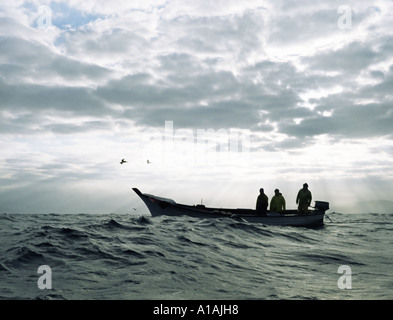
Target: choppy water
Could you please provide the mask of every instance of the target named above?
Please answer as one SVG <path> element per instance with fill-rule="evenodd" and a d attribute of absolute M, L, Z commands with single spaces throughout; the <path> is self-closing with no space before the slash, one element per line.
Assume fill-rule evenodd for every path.
<path fill-rule="evenodd" d="M 324 227 L 317 229 L 269 226 L 230 219 L 201 219 L 185 217 L 162 217 L 154 218 L 146 216 L 109 214 L 105 215 L 85 214 L 75 215 L 53 214 L 0 214 L 0 299 L 215 299 L 393 299 L 393 214 L 342 214 L 334 213 L 329 215 L 333 222 L 326 221 Z M 52 289 L 39 289 L 38 283 L 41 276 L 45 276 L 45 285 L 51 284 Z M 41 264 L 49 266 L 51 272 L 36 273 Z M 337 273 L 341 265 L 349 266 L 351 272 Z M 351 284 L 351 289 L 340 289 L 338 283 L 347 285 Z M 344 282 L 342 276 L 348 276 Z"/>

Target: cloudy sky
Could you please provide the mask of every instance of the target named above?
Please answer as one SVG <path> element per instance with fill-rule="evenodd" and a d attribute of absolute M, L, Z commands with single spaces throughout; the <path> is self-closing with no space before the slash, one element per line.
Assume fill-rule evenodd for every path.
<path fill-rule="evenodd" d="M 135 212 L 142 203 L 130 189 L 137 186 L 141 191 L 174 198 L 177 202 L 198 203 L 215 206 L 254 207 L 259 187 L 264 187 L 270 199 L 275 188 L 280 188 L 287 201 L 287 207 L 294 208 L 296 194 L 304 182 L 308 182 L 315 200 L 330 201 L 332 210 L 362 200 L 392 199 L 393 189 L 393 2 L 389 0 L 366 1 L 362 0 L 337 1 L 193 0 L 75 1 L 12 1 L 0 0 L 0 212 L 119 213 Z M 122 157 L 129 161 L 120 166 Z"/>

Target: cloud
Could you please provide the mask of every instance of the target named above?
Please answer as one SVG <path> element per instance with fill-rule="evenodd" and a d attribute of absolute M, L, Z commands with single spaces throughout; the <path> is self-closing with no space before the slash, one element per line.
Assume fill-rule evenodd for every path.
<path fill-rule="evenodd" d="M 1 47 L 0 56 L 3 62 L 1 66 L 1 77 L 9 82 L 21 82 L 40 83 L 49 85 L 53 83 L 60 84 L 67 86 L 87 86 L 95 85 L 110 77 L 112 72 L 106 68 L 92 64 L 82 63 L 76 60 L 68 58 L 58 53 L 51 51 L 51 49 L 39 43 L 18 38 L 9 38 L 5 37 L 0 40 Z"/>
<path fill-rule="evenodd" d="M 337 7 L 329 4 L 329 8 L 324 8 L 317 4 L 317 5 L 302 11 L 295 7 L 293 11 L 289 10 L 291 7 L 286 4 L 282 9 L 281 14 L 277 14 L 275 18 L 271 20 L 271 24 L 268 41 L 273 45 L 282 46 L 292 45 L 300 42 L 307 45 L 311 41 L 315 41 L 326 37 L 330 37 L 334 33 L 338 33 L 337 24 L 338 15 L 337 14 Z M 299 6 L 300 8 L 304 8 L 303 6 Z"/>
<path fill-rule="evenodd" d="M 380 62 L 381 55 L 370 47 L 368 43 L 352 42 L 346 46 L 337 50 L 332 50 L 310 57 L 305 58 L 301 61 L 308 64 L 309 68 L 315 70 L 334 71 L 338 71 L 347 75 L 357 73 L 361 70 L 368 67 L 374 63 Z"/>
<path fill-rule="evenodd" d="M 96 97 L 90 89 L 81 87 L 70 87 L 50 86 L 31 84 L 11 84 L 1 81 L 0 92 L 2 99 L 0 103 L 1 107 L 12 112 L 19 110 L 23 111 L 38 112 L 50 110 L 56 110 L 62 113 L 70 112 L 74 114 L 91 115 L 105 115 L 108 111 L 103 102 Z"/>
<path fill-rule="evenodd" d="M 361 138 L 385 136 L 389 135 L 391 131 L 392 116 L 391 109 L 391 103 L 383 103 L 378 104 L 368 104 L 362 105 L 344 104 L 337 106 L 329 106 L 333 113 L 330 117 L 315 113 L 313 116 L 307 117 L 298 124 L 293 123 L 281 125 L 281 131 L 289 135 L 301 138 L 327 134 L 341 138 Z"/>
<path fill-rule="evenodd" d="M 370 87 L 359 86 L 358 95 L 354 94 L 342 103 L 349 107 L 342 108 L 329 103 L 329 99 L 338 103 L 337 94 L 328 94 L 318 99 L 304 100 L 303 95 L 312 90 L 329 90 L 338 83 L 339 73 L 360 75 L 365 68 L 371 78 L 384 80 L 373 87 L 375 96 L 389 87 L 389 75 L 376 66 L 391 46 L 387 36 L 381 44 L 376 39 L 371 47 L 359 39 L 340 48 L 330 47 L 317 51 L 315 55 L 305 55 L 299 61 L 313 72 L 300 70 L 295 61 L 277 61 L 266 55 L 266 44 L 285 46 L 304 40 L 341 33 L 333 21 L 337 20 L 337 7 L 324 5 L 316 6 L 307 2 L 302 8 L 283 2 L 275 8 L 256 6 L 250 2 L 238 7 L 234 2 L 213 14 L 204 6 L 179 3 L 187 11 L 175 10 L 168 4 L 156 4 L 157 11 L 146 5 L 141 7 L 121 5 L 117 12 L 135 18 L 132 24 L 120 15 L 111 16 L 112 9 L 102 3 L 93 8 L 90 2 L 78 7 L 74 2 L 53 4 L 54 20 L 61 12 L 64 19 L 74 17 L 82 22 L 59 33 L 61 52 L 39 42 L 16 37 L 2 38 L 2 63 L 4 105 L 14 110 L 33 111 L 55 110 L 60 113 L 96 117 L 86 121 L 85 130 L 95 127 L 87 125 L 91 120 L 103 124 L 102 117 L 108 117 L 115 121 L 124 117 L 144 126 L 162 126 L 165 120 L 173 120 L 180 127 L 204 126 L 213 128 L 238 125 L 257 130 L 276 130 L 293 137 L 301 138 L 336 132 L 348 135 L 360 136 L 355 124 L 342 120 L 351 115 L 353 101 L 372 91 Z M 356 107 L 359 114 L 357 122 L 364 121 L 376 135 L 385 133 L 384 126 L 375 125 L 366 108 Z M 46 124 L 42 127 L 58 133 L 84 130 L 80 124 L 60 124 Z M 341 85 L 352 85 L 355 80 L 342 78 Z M 370 106 L 383 116 L 384 107 Z M 367 11 L 359 11 L 358 16 L 367 19 Z M 146 21 L 155 21 L 154 29 L 147 27 Z M 304 107 L 309 103 L 316 105 L 314 111 Z M 25 113 L 18 121 L 28 121 Z M 67 24 L 58 22 L 58 28 Z M 24 83 L 16 85 L 22 78 Z M 17 124 L 17 116 L 12 123 Z"/>

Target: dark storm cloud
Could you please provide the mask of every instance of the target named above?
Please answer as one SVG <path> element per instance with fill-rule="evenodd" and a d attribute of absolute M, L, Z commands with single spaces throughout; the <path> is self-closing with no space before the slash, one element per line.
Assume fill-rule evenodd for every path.
<path fill-rule="evenodd" d="M 296 103 L 300 101 L 296 94 L 291 90 L 278 88 L 276 93 L 270 93 L 263 86 L 250 83 L 246 81 L 240 81 L 228 72 L 207 73 L 201 69 L 197 72 L 187 72 L 180 74 L 181 67 L 177 66 L 179 72 L 174 76 L 168 77 L 167 81 L 153 84 L 149 82 L 150 77 L 146 75 L 129 76 L 109 83 L 106 87 L 102 87 L 97 90 L 97 95 L 111 103 L 118 103 L 132 108 L 124 112 L 125 117 L 132 118 L 142 125 L 162 126 L 165 120 L 174 120 L 179 126 L 189 127 L 201 125 L 211 128 L 224 127 L 231 127 L 254 128 L 262 120 L 278 121 L 283 118 L 308 114 L 304 109 L 300 110 L 295 109 Z M 266 115 L 260 116 L 260 111 L 265 111 Z M 174 71 L 168 68 L 168 72 Z"/>
<path fill-rule="evenodd" d="M 84 63 L 53 52 L 47 47 L 42 44 L 32 41 L 11 37 L 0 38 L 0 57 L 3 63 L 0 65 L 1 77 L 12 82 L 25 78 L 30 79 L 35 82 L 56 82 L 64 80 L 64 85 L 69 85 L 69 81 L 80 81 L 85 83 L 90 81 L 96 83 L 110 76 L 112 72 L 105 68 L 96 65 Z"/>
<path fill-rule="evenodd" d="M 359 96 L 362 98 L 366 98 L 380 100 L 384 101 L 390 99 L 391 102 L 393 99 L 392 89 L 393 85 L 393 64 L 386 73 L 379 72 L 380 78 L 382 81 L 374 85 L 366 86 L 359 91 Z M 383 74 L 383 79 L 381 75 L 381 74 Z"/>
<path fill-rule="evenodd" d="M 0 94 L 2 98 L 0 102 L 0 107 L 4 109 L 9 109 L 13 111 L 20 110 L 38 112 L 42 111 L 55 110 L 63 112 L 71 112 L 76 114 L 93 115 L 101 115 L 106 114 L 107 110 L 101 100 L 94 96 L 93 91 L 87 88 L 79 87 L 48 86 L 32 84 L 9 84 L 0 80 Z"/>
<path fill-rule="evenodd" d="M 47 132 L 62 133 L 74 133 L 101 130 L 111 130 L 108 123 L 105 118 L 117 113 L 109 109 L 103 101 L 96 97 L 91 89 L 80 87 L 68 87 L 50 86 L 30 84 L 8 84 L 0 79 L 0 110 L 8 110 L 0 118 L 0 133 L 10 135 L 10 134 L 23 135 L 38 134 Z M 102 119 L 104 120 L 79 120 L 75 123 L 77 117 L 85 117 Z M 73 123 L 69 123 L 74 119 Z"/>
<path fill-rule="evenodd" d="M 111 124 L 106 121 L 85 121 L 80 124 L 76 124 L 54 123 L 43 127 L 43 130 L 52 132 L 56 134 L 73 134 L 84 133 L 102 131 L 109 132 L 112 128 Z"/>
<path fill-rule="evenodd" d="M 99 97 L 108 101 L 126 106 L 136 106 L 142 108 L 159 108 L 160 106 L 171 105 L 183 105 L 189 101 L 193 101 L 198 98 L 198 93 L 192 90 L 194 87 L 188 88 L 181 85 L 183 84 L 177 84 L 169 87 L 168 84 L 160 82 L 152 84 L 149 80 L 153 80 L 151 76 L 146 74 L 137 74 L 128 76 L 110 83 L 97 89 L 96 94 Z"/>
<path fill-rule="evenodd" d="M 393 120 L 392 105 L 390 101 L 386 103 L 353 105 L 349 104 L 336 106 L 334 107 L 330 106 L 330 109 L 334 110 L 332 116 L 325 116 L 315 113 L 314 116 L 307 117 L 297 125 L 293 123 L 285 125 L 285 123 L 280 123 L 280 131 L 289 135 L 301 138 L 307 137 L 311 137 L 324 134 L 346 138 L 365 138 L 370 137 L 386 136 L 391 133 L 391 127 Z"/>
<path fill-rule="evenodd" d="M 360 70 L 365 69 L 374 63 L 380 61 L 381 56 L 377 51 L 370 47 L 368 43 L 353 42 L 338 50 L 332 50 L 310 57 L 305 58 L 301 61 L 308 64 L 311 69 L 327 71 L 342 71 L 347 72 L 345 76 L 349 76 L 353 73 L 357 74 Z"/>

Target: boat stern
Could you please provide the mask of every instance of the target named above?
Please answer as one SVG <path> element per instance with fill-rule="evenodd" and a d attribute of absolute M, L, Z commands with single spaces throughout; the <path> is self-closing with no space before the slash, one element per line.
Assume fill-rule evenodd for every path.
<path fill-rule="evenodd" d="M 324 213 L 325 212 L 328 210 L 329 210 L 329 202 L 323 201 L 315 201 L 315 207 L 314 205 L 315 211 L 322 212 Z"/>

